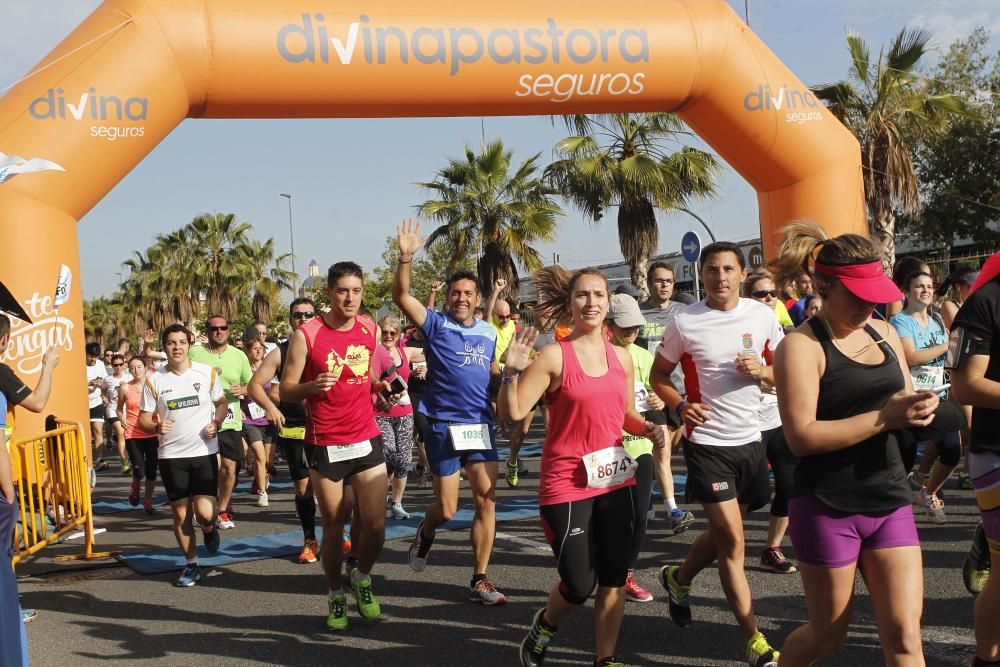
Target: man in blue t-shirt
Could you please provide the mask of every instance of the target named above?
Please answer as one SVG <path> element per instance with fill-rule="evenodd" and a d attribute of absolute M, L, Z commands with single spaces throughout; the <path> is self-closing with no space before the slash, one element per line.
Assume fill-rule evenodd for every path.
<path fill-rule="evenodd" d="M 470 600 L 487 605 L 504 604 L 507 598 L 493 587 L 486 575 L 495 535 L 495 489 L 498 471 L 498 458 L 489 393 L 490 367 L 495 355 L 497 333 L 495 327 L 473 316 L 480 299 L 477 276 L 467 272 L 455 273 L 446 284 L 446 312 L 440 313 L 430 310 L 410 293 L 412 259 L 426 239 L 420 237 L 418 223 L 407 221 L 398 228 L 399 261 L 393 285 L 393 300 L 410 320 L 420 327 L 426 339 L 425 350 L 428 365 L 427 386 L 417 409 L 426 416 L 429 424 L 424 435 L 426 454 L 434 478 L 435 500 L 427 509 L 409 551 L 410 567 L 419 573 L 424 569 L 436 528 L 450 519 L 457 510 L 460 485 L 460 470 L 464 465 L 475 505 L 475 513 L 470 533 L 475 567 L 469 590 Z"/>

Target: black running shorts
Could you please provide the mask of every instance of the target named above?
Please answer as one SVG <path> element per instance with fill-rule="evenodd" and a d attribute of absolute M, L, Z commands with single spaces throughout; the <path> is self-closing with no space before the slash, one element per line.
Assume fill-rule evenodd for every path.
<path fill-rule="evenodd" d="M 765 449 L 761 441 L 735 446 L 716 446 L 696 444 L 682 436 L 682 446 L 688 473 L 686 484 L 686 501 L 707 504 L 718 503 L 735 499 L 751 511 L 765 506 L 770 501 L 770 487 Z"/>
<path fill-rule="evenodd" d="M 371 438 L 371 452 L 362 457 L 344 461 L 330 462 L 326 455 L 326 447 L 308 444 L 304 445 L 310 469 L 335 482 L 344 480 L 356 474 L 385 464 L 384 456 L 380 437 Z"/>
<path fill-rule="evenodd" d="M 245 457 L 243 445 L 242 431 L 230 430 L 218 432 L 218 439 L 219 453 L 223 458 L 234 461 L 238 463 L 243 461 Z"/>
<path fill-rule="evenodd" d="M 197 496 L 209 496 L 215 498 L 218 493 L 218 459 L 216 454 L 193 457 L 164 459 L 159 459 L 159 465 L 160 473 L 169 501 L 173 502 Z"/>

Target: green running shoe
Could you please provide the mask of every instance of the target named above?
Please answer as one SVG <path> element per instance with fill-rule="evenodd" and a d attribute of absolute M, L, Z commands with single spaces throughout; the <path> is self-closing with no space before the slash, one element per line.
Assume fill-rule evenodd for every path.
<path fill-rule="evenodd" d="M 749 667 L 776 667 L 778 663 L 779 652 L 772 648 L 762 633 L 757 631 L 750 639 L 747 643 L 746 650 L 746 659 Z"/>
<path fill-rule="evenodd" d="M 347 607 L 347 602 L 346 595 L 341 593 L 328 598 L 328 606 L 329 612 L 326 621 L 327 627 L 332 630 L 346 630 L 348 626 Z"/>
<path fill-rule="evenodd" d="M 518 462 L 507 459 L 505 467 L 505 478 L 508 485 L 512 488 L 516 488 L 519 483 L 519 469 Z"/>
<path fill-rule="evenodd" d="M 990 553 L 982 522 L 976 527 L 971 547 L 965 559 L 962 572 L 964 585 L 972 595 L 978 595 L 989 578 L 991 568 Z"/>
<path fill-rule="evenodd" d="M 692 618 L 689 600 L 690 585 L 682 586 L 675 579 L 680 566 L 674 565 L 669 565 L 661 568 L 660 573 L 660 580 L 663 587 L 668 593 L 668 607 L 670 616 L 674 623 L 682 628 L 691 624 Z"/>
<path fill-rule="evenodd" d="M 369 575 L 363 580 L 359 582 L 355 580 L 354 574 L 355 570 L 352 570 L 349 574 L 351 589 L 357 603 L 359 612 L 365 619 L 377 619 L 380 615 L 380 606 L 373 595 L 371 578 Z"/>

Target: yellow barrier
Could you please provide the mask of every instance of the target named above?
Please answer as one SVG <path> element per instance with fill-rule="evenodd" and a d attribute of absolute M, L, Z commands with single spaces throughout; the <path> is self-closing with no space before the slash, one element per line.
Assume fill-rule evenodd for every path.
<path fill-rule="evenodd" d="M 82 530 L 85 542 L 83 555 L 58 557 L 54 560 L 69 560 L 108 557 L 111 553 L 93 553 L 94 535 L 87 457 L 87 446 L 80 423 L 57 421 L 56 428 L 31 439 L 16 441 L 11 444 L 11 449 L 19 463 L 13 472 L 20 509 L 20 521 L 14 536 L 14 565 L 74 531 Z M 52 518 L 54 526 L 49 526 L 48 517 Z"/>

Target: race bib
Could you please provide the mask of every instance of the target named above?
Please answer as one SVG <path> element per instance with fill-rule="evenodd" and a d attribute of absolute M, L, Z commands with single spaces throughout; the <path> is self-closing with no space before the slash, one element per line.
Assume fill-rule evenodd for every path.
<path fill-rule="evenodd" d="M 266 417 L 266 410 L 254 402 L 248 402 L 248 412 L 251 420 L 258 420 Z"/>
<path fill-rule="evenodd" d="M 328 446 L 326 447 L 328 462 L 333 463 L 361 458 L 371 453 L 372 447 L 370 439 L 359 443 L 348 445 Z"/>
<path fill-rule="evenodd" d="M 620 485 L 632 477 L 635 473 L 637 465 L 622 446 L 612 446 L 588 454 L 583 457 L 583 461 L 587 475 L 589 488 L 607 488 Z"/>
<path fill-rule="evenodd" d="M 487 424 L 473 424 L 471 425 L 455 425 L 449 426 L 449 430 L 452 440 L 454 451 L 483 451 L 492 449 L 489 427 Z"/>
<path fill-rule="evenodd" d="M 642 413 L 649 411 L 648 400 L 649 394 L 643 382 L 634 381 L 635 407 L 637 412 Z"/>
<path fill-rule="evenodd" d="M 228 424 L 232 423 L 236 421 L 236 415 L 232 402 L 228 406 L 227 412 L 223 423 Z M 235 404 L 238 406 L 238 403 Z"/>
<path fill-rule="evenodd" d="M 933 366 L 923 365 L 911 367 L 910 372 L 913 385 L 916 391 L 924 391 L 943 384 L 944 370 L 944 366 Z"/>

